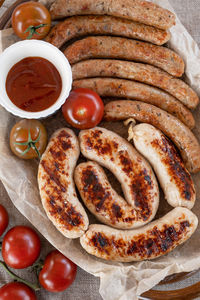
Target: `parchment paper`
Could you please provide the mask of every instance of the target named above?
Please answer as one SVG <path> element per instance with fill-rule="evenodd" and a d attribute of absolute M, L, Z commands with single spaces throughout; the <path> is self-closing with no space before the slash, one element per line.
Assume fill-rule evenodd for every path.
<path fill-rule="evenodd" d="M 154 286 L 165 277 L 174 273 L 191 271 L 200 268 L 200 241 L 199 237 L 200 229 L 200 225 L 192 237 L 184 244 L 180 246 L 169 254 L 155 260 L 136 263 L 128 263 L 124 264 L 120 263 L 106 262 L 96 258 L 86 253 L 80 246 L 79 239 L 73 240 L 68 239 L 61 235 L 47 218 L 41 204 L 36 181 L 38 161 L 26 161 L 16 158 L 11 152 L 9 146 L 9 132 L 18 119 L 10 114 L 0 107 L 0 177 L 12 201 L 19 210 L 46 238 L 52 245 L 58 249 L 82 268 L 95 276 L 100 276 L 100 293 L 104 300 L 133 300 L 137 299 L 139 295 Z M 184 58 L 186 65 L 186 74 L 185 78 L 198 93 L 200 97 L 200 52 L 197 45 L 189 34 L 177 18 L 177 25 L 171 29 L 172 37 L 169 46 L 177 52 Z M 42 121 L 47 128 L 49 136 L 58 128 L 67 126 L 60 111 L 57 114 Z M 0 52 L 8 46 L 18 40 L 10 29 L 0 32 Z M 120 121 L 114 124 L 110 123 L 102 123 L 101 125 L 113 130 L 125 137 L 127 136 L 127 130 Z M 200 173 L 193 177 L 196 186 L 197 198 L 193 211 L 200 219 L 200 208 L 198 203 L 200 199 Z M 156 217 L 162 216 L 172 208 L 162 198 L 160 203 L 159 210 Z M 199 108 L 194 111 L 196 122 L 195 134 L 199 139 L 200 133 L 200 110 Z M 154 2 L 159 4 L 164 7 L 173 10 L 168 1 L 164 0 L 155 0 Z M 52 0 L 44 0 L 40 2 L 49 5 Z M 96 222 L 94 218 L 90 217 L 90 222 Z M 114 186 L 117 186 L 114 179 L 110 177 L 113 182 Z"/>

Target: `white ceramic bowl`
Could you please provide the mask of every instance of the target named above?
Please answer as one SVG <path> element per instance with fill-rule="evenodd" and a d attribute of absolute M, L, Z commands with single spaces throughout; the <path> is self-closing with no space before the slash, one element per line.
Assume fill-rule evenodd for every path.
<path fill-rule="evenodd" d="M 36 119 L 46 117 L 52 114 L 60 108 L 65 101 L 68 96 L 71 89 L 72 83 L 72 73 L 70 65 L 67 59 L 61 51 L 57 48 L 49 43 L 44 41 L 34 40 L 25 40 L 16 43 L 7 48 L 0 56 L 0 104 L 7 110 L 11 113 L 20 117 L 30 119 Z M 55 103 L 50 107 L 42 111 L 38 112 L 31 112 L 25 111 L 19 108 L 12 103 L 8 96 L 6 92 L 6 81 L 7 75 L 12 66 L 21 60 L 25 58 L 31 56 L 35 56 L 44 58 L 50 61 L 56 68 L 60 74 L 62 81 L 62 89 L 59 97 Z"/>

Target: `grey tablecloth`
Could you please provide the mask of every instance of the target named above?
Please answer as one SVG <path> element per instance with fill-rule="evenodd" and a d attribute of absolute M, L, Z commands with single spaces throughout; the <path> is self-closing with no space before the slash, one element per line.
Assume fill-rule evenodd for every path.
<path fill-rule="evenodd" d="M 37 293 L 38 299 L 42 300 L 46 299 L 51 300 L 65 300 L 63 299 L 72 300 L 98 300 L 102 299 L 98 292 L 99 282 L 98 278 L 92 276 L 79 268 L 76 279 L 72 286 L 64 292 L 55 294 L 48 293 L 44 289 Z M 171 3 L 182 22 L 189 32 L 197 42 L 200 47 L 200 0 L 170 0 Z M 10 220 L 9 227 L 25 224 L 31 226 L 27 220 L 23 217 L 13 205 L 8 196 L 2 184 L 0 184 L 0 202 L 6 207 L 8 211 L 10 216 Z M 200 280 L 200 272 L 198 272 L 190 278 L 180 283 L 171 285 L 169 286 L 165 286 L 166 289 L 176 288 L 180 288 L 185 286 L 190 285 Z M 52 247 L 41 235 L 42 247 L 41 257 L 45 257 L 46 253 L 48 253 Z M 34 275 L 28 270 L 23 270 L 16 272 L 24 278 L 34 281 Z M 2 270 L 0 270 L 0 286 L 10 281 L 9 276 Z M 14 1 L 12 0 L 6 0 L 2 7 L 0 9 L 0 17 L 4 12 Z M 157 289 L 161 289 L 161 287 L 156 287 Z"/>

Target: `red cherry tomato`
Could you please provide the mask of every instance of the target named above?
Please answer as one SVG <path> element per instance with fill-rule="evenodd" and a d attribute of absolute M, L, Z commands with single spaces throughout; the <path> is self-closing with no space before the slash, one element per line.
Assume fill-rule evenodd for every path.
<path fill-rule="evenodd" d="M 51 292 L 58 292 L 62 291 L 66 289 L 72 284 L 75 279 L 77 271 L 77 266 L 70 260 L 58 251 L 54 250 L 55 251 L 50 252 L 47 256 L 44 263 L 44 266 L 40 272 L 39 277 L 39 281 L 42 286 L 47 290 Z"/>
<path fill-rule="evenodd" d="M 0 288 L 0 300 L 37 300 L 36 296 L 33 290 L 26 285 L 22 283 L 18 282 L 12 282 L 5 285 Z"/>
<path fill-rule="evenodd" d="M 4 260 L 7 265 L 13 268 L 18 269 L 22 269 L 32 265 L 38 257 L 40 253 L 40 240 L 36 232 L 32 229 L 28 227 L 24 226 L 17 226 L 12 228 L 8 231 L 4 237 L 2 245 L 2 255 Z"/>
<path fill-rule="evenodd" d="M 83 129 L 91 128 L 97 125 L 102 119 L 104 111 L 104 107 L 103 103 L 101 99 L 97 93 L 89 89 L 83 88 L 78 88 L 72 91 L 62 107 L 62 110 L 64 117 L 69 124 L 76 128 Z"/>
<path fill-rule="evenodd" d="M 5 208 L 0 204 L 0 237 L 4 232 L 6 228 L 7 228 L 9 219 L 8 214 Z"/>
<path fill-rule="evenodd" d="M 13 12 L 11 22 L 12 20 L 12 25 L 13 29 L 17 36 L 21 38 L 22 39 L 43 39 L 48 33 L 50 29 L 51 21 L 51 17 L 49 12 L 45 6 L 40 3 L 32 1 L 28 1 L 17 6 Z"/>

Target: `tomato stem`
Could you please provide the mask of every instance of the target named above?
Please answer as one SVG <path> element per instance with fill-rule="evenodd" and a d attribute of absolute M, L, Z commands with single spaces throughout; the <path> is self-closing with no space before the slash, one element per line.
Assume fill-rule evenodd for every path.
<path fill-rule="evenodd" d="M 25 33 L 29 32 L 29 34 L 27 38 L 25 39 L 30 39 L 32 38 L 34 34 L 39 35 L 41 34 L 38 32 L 37 33 L 37 29 L 47 26 L 47 24 L 40 24 L 36 26 L 34 26 L 32 25 L 27 28 L 24 32 Z"/>
<path fill-rule="evenodd" d="M 30 272 L 35 272 L 37 277 L 38 277 L 40 272 L 42 269 L 44 265 L 44 264 L 43 260 L 38 260 L 40 261 L 36 262 L 32 265 L 32 271 Z"/>
<path fill-rule="evenodd" d="M 22 153 L 21 154 L 22 156 L 26 154 L 31 148 L 35 150 L 40 160 L 41 156 L 41 155 L 39 151 L 36 146 L 36 143 L 38 143 L 40 139 L 41 135 L 41 133 L 39 130 L 39 134 L 37 139 L 36 140 L 32 140 L 30 130 L 29 128 L 28 133 L 28 141 L 26 142 L 15 142 L 16 145 L 19 145 L 23 146 L 21 145 L 27 146 L 26 150 Z"/>
<path fill-rule="evenodd" d="M 34 284 L 23 279 L 19 277 L 10 270 L 8 268 L 6 264 L 2 261 L 0 261 L 0 264 L 6 271 L 15 281 L 24 283 L 25 284 L 31 288 L 36 291 L 39 290 L 40 290 L 40 286 L 38 284 Z"/>

